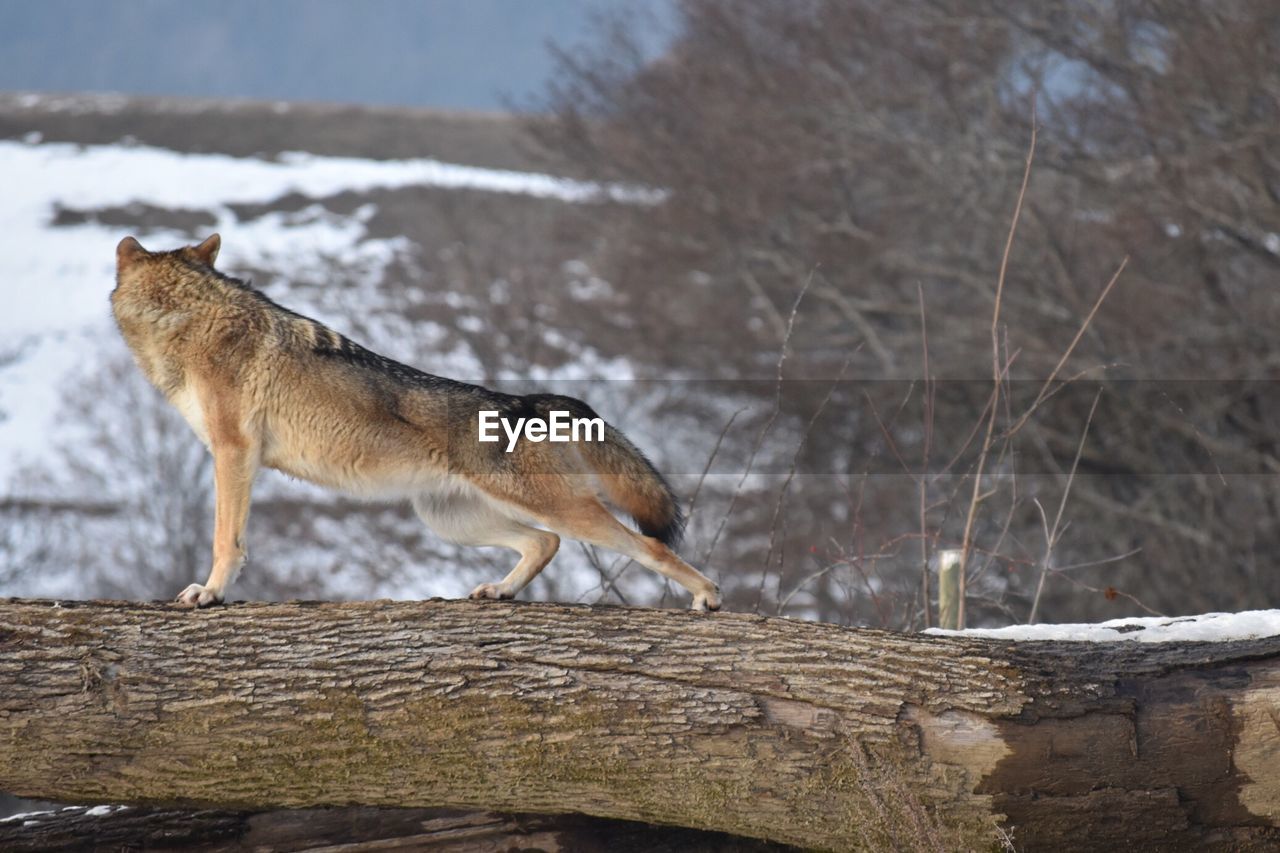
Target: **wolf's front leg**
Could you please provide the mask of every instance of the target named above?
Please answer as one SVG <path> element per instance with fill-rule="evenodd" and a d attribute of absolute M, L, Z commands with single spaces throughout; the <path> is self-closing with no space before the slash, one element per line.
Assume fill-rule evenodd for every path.
<path fill-rule="evenodd" d="M 223 593 L 217 593 L 209 586 L 193 583 L 187 587 L 176 597 L 175 601 L 191 607 L 203 607 L 221 603 L 223 599 Z"/>
<path fill-rule="evenodd" d="M 243 536 L 249 510 L 251 489 L 259 464 L 258 447 L 241 434 L 221 435 L 211 429 L 211 446 L 214 457 L 215 491 L 215 521 L 212 569 L 205 585 L 192 583 L 177 596 L 176 601 L 192 607 L 202 607 L 221 603 L 229 586 L 242 568 L 246 555 Z"/>

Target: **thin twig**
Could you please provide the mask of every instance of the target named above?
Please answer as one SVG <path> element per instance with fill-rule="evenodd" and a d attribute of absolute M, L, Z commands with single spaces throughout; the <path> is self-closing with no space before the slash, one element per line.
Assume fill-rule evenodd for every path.
<path fill-rule="evenodd" d="M 1052 558 L 1052 552 L 1057 543 L 1059 535 L 1059 528 L 1085 444 L 1097 406 L 1101 396 L 1101 388 L 1096 393 L 1080 439 L 1052 527 L 1046 533 L 1046 547 L 1039 578 L 1028 619 L 1028 624 L 1034 623 Z M 1040 502 L 1036 501 L 1038 507 Z"/>
<path fill-rule="evenodd" d="M 697 506 L 697 502 L 710 470 L 722 446 L 724 439 L 739 415 L 746 411 L 746 406 L 735 411 L 728 420 L 720 432 L 699 478 L 689 502 L 687 518 L 692 521 Z M 666 606 L 668 598 L 671 592 L 671 580 L 664 577 L 664 591 L 659 603 L 660 608 Z M 716 572 L 716 579 L 718 583 L 721 579 L 721 573 Z"/>
<path fill-rule="evenodd" d="M 869 392 L 864 391 L 863 395 L 866 400 L 875 421 L 890 451 L 905 474 L 915 480 L 916 476 L 911 470 L 903 458 L 888 426 L 881 417 Z M 907 396 L 894 414 L 893 422 L 895 422 L 914 390 L 914 382 L 908 388 Z"/>
<path fill-rule="evenodd" d="M 923 431 L 921 473 L 917 484 L 918 490 L 921 554 L 921 587 L 925 629 L 931 627 L 929 556 L 929 539 L 927 531 L 927 498 L 933 422 L 933 387 L 930 376 L 929 349 L 925 303 L 922 286 L 918 282 L 917 287 L 920 313 L 924 391 L 923 400 Z"/>
<path fill-rule="evenodd" d="M 813 280 L 813 272 L 811 272 L 796 297 L 789 316 L 777 363 L 775 392 L 772 410 L 766 422 L 758 434 L 748 458 L 746 467 L 734 491 L 729 504 L 712 538 L 702 562 L 708 565 L 724 529 L 735 508 L 743 487 L 752 470 L 753 466 L 766 435 L 770 432 L 780 412 L 784 365 L 788 354 L 790 341 L 799 307 Z"/>
<path fill-rule="evenodd" d="M 822 578 L 836 569 L 843 567 L 850 567 L 868 562 L 873 563 L 881 560 L 892 559 L 900 553 L 896 550 L 887 550 L 883 545 L 880 551 L 871 555 L 860 555 L 855 558 L 842 558 L 834 561 L 811 573 L 801 580 L 787 595 L 782 597 L 778 610 L 779 615 L 784 612 L 794 597 L 814 581 Z M 890 546 L 895 544 L 904 537 L 896 537 L 886 542 L 884 546 Z M 868 584 L 869 593 L 875 599 L 874 589 Z M 832 542 L 836 550 L 843 550 L 837 543 Z M 864 571 L 859 570 L 866 583 L 867 579 Z M 884 615 L 881 610 L 882 620 Z"/>
<path fill-rule="evenodd" d="M 923 429 L 921 473 L 917 486 L 918 492 L 921 556 L 921 592 L 923 601 L 924 627 L 928 628 L 932 626 L 930 603 L 931 598 L 929 560 L 929 539 L 927 529 L 927 500 L 931 452 L 934 409 L 934 386 L 930 375 L 929 344 L 923 287 L 918 282 L 917 287 L 920 313 L 924 391 L 923 400 Z"/>
<path fill-rule="evenodd" d="M 1125 256 L 1100 294 L 1071 342 L 1043 384 L 1035 400 L 1006 434 L 1011 437 L 1019 431 L 1047 398 L 1051 385 L 1089 327 L 1094 317 L 1118 280 L 1130 258 Z"/>
<path fill-rule="evenodd" d="M 992 398 L 986 433 L 975 472 L 973 489 L 963 533 L 957 609 L 957 627 L 965 628 L 965 603 L 966 583 L 965 579 L 972 542 L 973 529 L 980 500 L 982 478 L 987 458 L 993 445 L 994 429 L 999 410 L 998 400 L 1002 377 L 999 338 L 999 321 L 1002 298 L 1009 260 L 1027 189 L 1036 147 L 1037 131 L 1034 102 L 1033 100 L 1031 135 L 1021 184 L 1017 198 L 999 270 L 991 324 L 993 384 Z"/>
<path fill-rule="evenodd" d="M 697 483 L 689 502 L 688 513 L 690 520 L 694 513 L 699 495 L 716 457 L 728 432 L 737 418 L 745 411 L 747 407 L 741 407 L 734 412 L 720 432 Z"/>
<path fill-rule="evenodd" d="M 595 548 L 579 541 L 581 550 L 588 562 L 596 571 L 600 578 L 599 588 L 601 592 L 601 600 L 606 600 L 610 593 L 614 594 L 620 603 L 626 606 L 630 606 L 630 602 L 617 586 L 617 579 L 631 562 L 628 558 L 623 557 L 614 560 L 613 565 L 620 567 L 611 575 L 601 561 Z"/>
<path fill-rule="evenodd" d="M 1056 574 L 1063 573 L 1069 571 L 1100 566 L 1120 561 L 1141 553 L 1142 547 L 1131 549 L 1131 550 L 1122 554 L 1097 560 L 1063 566 L 1052 567 L 1051 571 Z"/>
<path fill-rule="evenodd" d="M 1113 587 L 1108 587 L 1104 589 L 1089 585 L 1070 575 L 1062 574 L 1064 579 L 1077 586 L 1091 592 L 1104 594 L 1109 599 L 1116 597 L 1126 598 L 1148 614 L 1165 618 L 1168 614 L 1156 610 L 1146 605 L 1133 595 Z"/>
<path fill-rule="evenodd" d="M 775 549 L 778 529 L 778 522 L 790 485 L 794 478 L 798 465 L 800 455 L 806 445 L 815 424 L 825 409 L 831 398 L 843 379 L 851 360 L 851 356 L 844 363 L 836 380 L 832 383 L 820 404 L 808 422 L 793 454 L 787 477 L 780 490 L 771 520 L 769 546 L 766 556 L 765 565 L 766 573 Z M 758 612 L 762 603 L 765 573 L 762 573 L 760 586 L 757 593 L 756 612 Z M 780 566 L 778 583 L 781 584 L 781 568 Z"/>

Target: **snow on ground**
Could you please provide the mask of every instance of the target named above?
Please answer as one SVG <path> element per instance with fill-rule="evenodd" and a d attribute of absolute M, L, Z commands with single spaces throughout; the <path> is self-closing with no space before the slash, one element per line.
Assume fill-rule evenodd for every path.
<path fill-rule="evenodd" d="M 80 812 L 87 816 L 95 817 L 106 816 L 131 807 L 124 805 L 100 805 L 92 807 L 68 806 L 57 809 L 18 813 L 4 817 L 0 817 L 0 823 L 23 821 L 24 826 L 41 823 L 36 819 L 51 815 L 72 812 Z"/>
<path fill-rule="evenodd" d="M 924 632 L 935 635 L 976 637 L 1020 641 L 1063 641 L 1096 642 L 1132 641 L 1149 643 L 1246 640 L 1280 635 L 1280 610 L 1260 610 L 1237 613 L 1214 613 L 1188 617 L 1156 617 L 1122 618 L 1094 624 L 1049 624 L 1021 625 L 992 629 L 968 629 L 961 631 L 950 631 L 933 628 Z"/>
<path fill-rule="evenodd" d="M 265 203 L 290 193 L 320 198 L 347 191 L 424 186 L 519 194 L 575 202 L 608 198 L 640 201 L 651 197 L 647 191 L 622 187 L 609 187 L 547 175 L 451 164 L 431 159 L 379 160 L 286 152 L 271 160 L 210 153 L 183 153 L 145 145 L 80 145 L 69 143 L 30 144 L 14 141 L 0 141 L 0 161 L 20 163 L 27 171 L 25 186 L 46 187 L 46 178 L 64 187 L 70 181 L 78 190 L 70 200 L 79 208 L 111 206 L 137 200 L 168 208 L 207 208 L 228 200 L 244 203 Z"/>

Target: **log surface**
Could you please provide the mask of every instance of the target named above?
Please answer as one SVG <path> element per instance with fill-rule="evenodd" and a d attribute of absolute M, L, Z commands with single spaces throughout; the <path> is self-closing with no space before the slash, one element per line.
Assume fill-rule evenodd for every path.
<path fill-rule="evenodd" d="M 341 806 L 443 807 L 551 815 L 570 813 L 709 830 L 818 849 L 984 849 L 1071 850 L 1123 844 L 1131 849 L 1273 849 L 1280 835 L 1280 638 L 1216 644 L 1052 644 L 904 635 L 745 615 L 503 602 L 403 602 L 244 604 L 193 612 L 155 603 L 0 601 L 0 790 L 56 801 L 256 811 Z"/>

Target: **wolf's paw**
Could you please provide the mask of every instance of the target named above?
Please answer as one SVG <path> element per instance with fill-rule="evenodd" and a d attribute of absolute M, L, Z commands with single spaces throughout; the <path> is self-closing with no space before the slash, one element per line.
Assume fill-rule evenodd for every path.
<path fill-rule="evenodd" d="M 470 594 L 469 597 L 476 600 L 491 599 L 489 600 L 499 600 L 512 599 L 513 595 L 510 591 L 504 588 L 501 584 L 489 583 L 479 584 Z"/>
<path fill-rule="evenodd" d="M 720 592 L 717 586 L 710 591 L 705 593 L 699 593 L 694 596 L 691 606 L 692 610 L 705 612 L 712 611 L 718 611 L 721 607 Z"/>
<path fill-rule="evenodd" d="M 176 597 L 175 601 L 190 607 L 204 607 L 222 603 L 223 599 L 222 595 L 211 590 L 202 585 L 192 583 Z"/>

